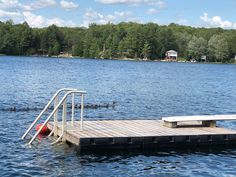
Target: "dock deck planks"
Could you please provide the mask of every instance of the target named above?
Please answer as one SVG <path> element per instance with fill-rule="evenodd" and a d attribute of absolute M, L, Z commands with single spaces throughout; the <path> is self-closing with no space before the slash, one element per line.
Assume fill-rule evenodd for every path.
<path fill-rule="evenodd" d="M 188 127 L 170 128 L 163 125 L 164 124 L 162 120 L 102 120 L 98 121 L 84 121 L 84 128 L 82 132 L 80 129 L 80 122 L 76 121 L 73 128 L 71 125 L 71 122 L 67 122 L 67 126 L 65 134 L 65 139 L 69 142 L 76 145 L 81 149 L 94 149 L 99 148 L 108 149 L 112 148 L 116 149 L 119 148 L 123 149 L 127 148 L 164 147 L 174 147 L 180 145 L 197 145 L 220 144 L 229 144 L 236 143 L 236 130 L 232 130 L 220 127 Z M 59 122 L 58 127 L 58 133 L 61 134 L 61 122 Z M 52 128 L 53 123 L 51 121 L 48 125 L 49 129 L 53 129 Z"/>

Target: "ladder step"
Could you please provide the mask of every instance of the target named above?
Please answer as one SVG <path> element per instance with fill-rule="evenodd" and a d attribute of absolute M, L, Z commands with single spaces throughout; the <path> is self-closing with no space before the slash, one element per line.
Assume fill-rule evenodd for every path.
<path fill-rule="evenodd" d="M 25 137 L 24 139 L 30 139 L 34 136 L 33 135 L 28 133 Z"/>
<path fill-rule="evenodd" d="M 33 137 L 33 135 L 28 133 L 26 137 L 29 137 L 30 141 Z M 35 141 L 40 142 L 36 137 Z"/>
<path fill-rule="evenodd" d="M 31 138 L 33 138 L 33 135 L 31 134 L 29 134 L 27 135 Z"/>
<path fill-rule="evenodd" d="M 49 109 L 51 104 L 54 102 L 54 107 L 50 114 L 51 115 L 47 115 L 47 119 L 43 122 L 45 122 L 45 124 L 49 121 L 51 117 L 56 115 L 58 110 L 62 107 L 63 107 L 64 118 L 66 114 L 67 100 L 68 95 L 72 94 L 73 105 L 72 108 L 72 113 L 74 110 L 74 94 L 76 93 L 80 94 L 81 98 L 81 105 L 83 105 L 84 94 L 86 94 L 86 91 L 83 91 L 72 88 L 63 88 L 59 90 L 58 90 L 50 100 L 44 108 L 33 122 L 22 137 L 23 140 L 25 137 L 29 138 L 29 144 L 30 144 L 35 140 L 34 138 L 36 134 L 40 134 L 39 133 L 37 130 L 35 135 L 28 134 L 33 128 L 39 120 Z M 59 95 L 62 91 L 65 92 L 63 97 L 59 100 Z M 81 115 L 82 117 L 83 110 L 83 106 L 81 106 Z M 41 138 L 36 138 L 36 141 L 40 142 L 41 140 Z"/>

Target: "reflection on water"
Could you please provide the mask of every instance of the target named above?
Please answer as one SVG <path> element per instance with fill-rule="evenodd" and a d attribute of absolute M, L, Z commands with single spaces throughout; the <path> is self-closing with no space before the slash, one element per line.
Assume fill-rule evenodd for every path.
<path fill-rule="evenodd" d="M 44 139 L 42 143 L 37 146 L 29 147 L 20 138 L 27 127 L 41 110 L 15 111 L 4 111 L 4 109 L 13 108 L 20 110 L 26 108 L 42 108 L 47 102 L 55 91 L 62 87 L 75 87 L 89 92 L 85 98 L 86 103 L 102 104 L 116 102 L 115 108 L 85 109 L 85 116 L 87 120 L 98 119 L 148 119 L 152 118 L 159 119 L 164 116 L 206 114 L 231 114 L 236 113 L 236 65 L 201 64 L 179 63 L 143 62 L 81 59 L 72 59 L 68 60 L 43 58 L 19 57 L 0 57 L 0 151 L 0 176 L 77 176 L 81 175 L 88 176 L 174 176 L 227 176 L 234 175 L 236 171 L 232 164 L 236 164 L 236 151 L 234 147 L 195 149 L 162 150 L 158 149 L 153 151 L 135 152 L 98 152 L 79 154 L 74 148 L 66 144 L 51 145 L 49 139 Z M 220 125 L 235 129 L 236 122 L 220 122 Z"/>

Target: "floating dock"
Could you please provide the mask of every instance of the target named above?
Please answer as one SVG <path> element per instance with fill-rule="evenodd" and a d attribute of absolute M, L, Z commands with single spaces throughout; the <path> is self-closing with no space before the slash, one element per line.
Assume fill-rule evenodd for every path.
<path fill-rule="evenodd" d="M 71 122 L 67 122 L 63 137 L 65 141 L 75 145 L 82 151 L 85 150 L 100 150 L 111 149 L 115 150 L 118 149 L 122 150 L 129 149 L 162 148 L 169 147 L 183 147 L 191 146 L 214 145 L 219 145 L 236 144 L 236 130 L 232 130 L 220 127 L 204 127 L 199 124 L 192 126 L 184 125 L 177 128 L 172 128 L 164 126 L 164 120 L 101 120 L 97 121 L 83 121 L 83 130 L 81 130 L 80 121 L 75 121 L 73 127 Z M 57 127 L 57 133 L 59 136 L 62 132 L 62 124 L 63 123 L 59 122 Z M 53 122 L 49 122 L 47 125 L 50 130 L 54 129 L 53 128 Z"/>
<path fill-rule="evenodd" d="M 162 120 L 103 120 L 83 121 L 84 99 L 86 92 L 73 88 L 62 88 L 56 92 L 41 112 L 29 127 L 22 137 L 23 140 L 28 136 L 30 136 L 29 145 L 31 145 L 45 126 L 46 124 L 51 131 L 49 136 L 53 135 L 58 138 L 53 144 L 61 141 L 68 142 L 77 146 L 80 151 L 91 150 L 119 149 L 123 150 L 130 149 L 139 149 L 154 148 L 154 149 L 170 147 L 179 147 L 183 148 L 189 146 L 218 145 L 228 145 L 236 144 L 236 130 L 232 130 L 217 126 L 217 121 L 231 121 L 236 120 L 236 115 L 212 115 L 163 117 Z M 75 102 L 75 97 L 76 95 L 80 97 L 80 121 L 75 121 L 75 108 L 77 108 Z M 41 125 L 39 129 L 32 135 L 30 134 L 37 122 L 44 116 L 48 110 L 50 113 Z M 62 108 L 62 121 L 58 122 L 60 108 Z M 71 109 L 71 114 L 68 114 L 68 108 Z M 52 103 L 54 109 L 50 111 Z M 51 120 L 53 116 L 54 121 L 52 123 Z"/>

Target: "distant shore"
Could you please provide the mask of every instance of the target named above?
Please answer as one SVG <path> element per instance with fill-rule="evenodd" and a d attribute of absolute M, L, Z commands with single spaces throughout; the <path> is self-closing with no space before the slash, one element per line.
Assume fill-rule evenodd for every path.
<path fill-rule="evenodd" d="M 142 61 L 151 62 L 149 61 L 158 62 L 170 62 L 187 63 L 207 63 L 224 64 L 236 64 L 236 60 L 231 60 L 235 62 L 222 63 L 224 62 L 211 62 L 207 61 L 205 62 L 201 62 L 194 60 L 190 60 L 190 61 L 186 59 L 182 58 L 175 60 L 159 59 L 151 59 L 135 58 L 130 58 L 124 57 L 126 58 L 93 58 L 91 59 L 106 60 L 112 60 L 129 61 Z M 61 55 L 53 56 L 41 55 L 37 55 L 36 57 L 43 57 L 56 58 L 73 59 L 79 58 L 82 59 L 86 59 L 83 57 L 77 56 L 73 56 L 70 54 L 59 54 Z M 36 55 L 30 55 L 34 57 Z"/>
<path fill-rule="evenodd" d="M 175 60 L 157 59 L 151 60 L 151 59 L 133 58 L 129 58 L 125 57 L 127 58 L 92 58 L 90 59 L 107 60 L 111 60 L 128 61 L 137 61 L 154 62 L 169 62 L 186 63 L 206 63 L 223 64 L 236 64 L 236 60 L 231 60 L 235 62 L 222 63 L 224 62 L 205 62 L 193 61 L 189 61 L 183 58 Z M 36 54 L 34 55 L 19 55 L 19 57 L 38 57 L 53 58 L 70 59 L 86 59 L 86 58 L 78 56 L 73 56 L 70 54 L 63 54 L 50 56 L 48 55 L 40 55 Z M 0 56 L 8 56 L 10 55 L 0 54 Z"/>

